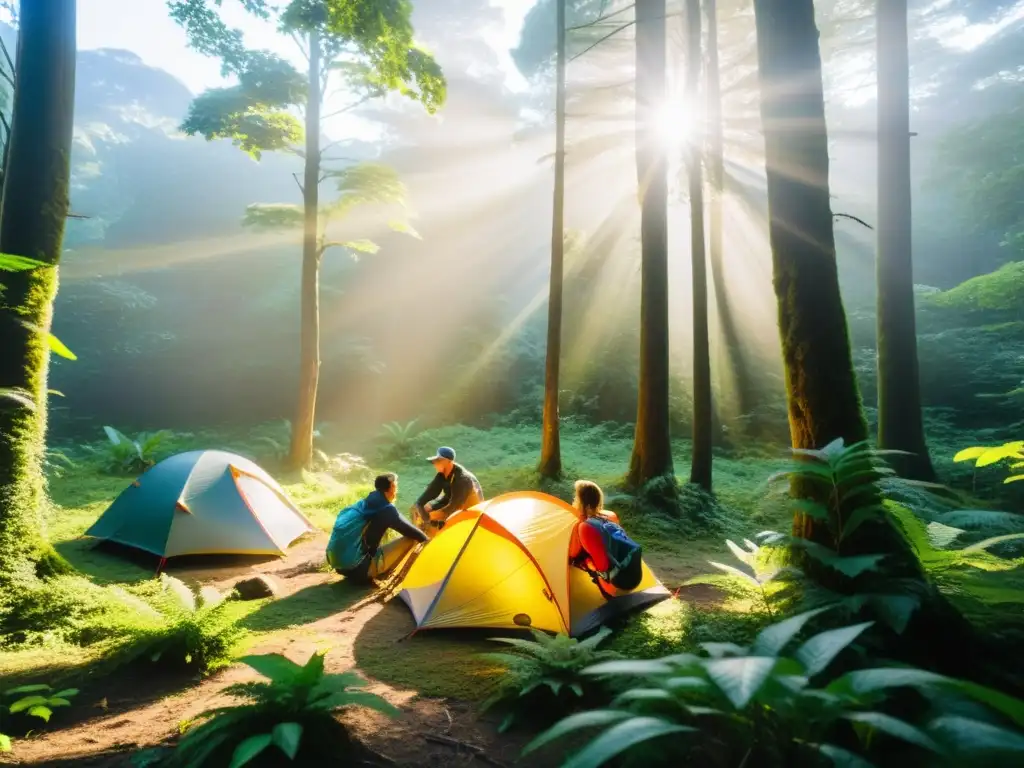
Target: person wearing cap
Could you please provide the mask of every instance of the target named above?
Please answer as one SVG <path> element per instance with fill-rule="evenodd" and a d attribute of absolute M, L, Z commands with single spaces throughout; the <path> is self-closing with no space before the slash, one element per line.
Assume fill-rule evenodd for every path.
<path fill-rule="evenodd" d="M 470 472 L 455 461 L 456 454 L 453 448 L 441 447 L 428 460 L 438 472 L 416 502 L 415 506 L 422 526 L 434 528 L 434 532 L 442 528 L 447 517 L 456 511 L 469 508 L 483 501 L 484 495 L 478 479 Z"/>

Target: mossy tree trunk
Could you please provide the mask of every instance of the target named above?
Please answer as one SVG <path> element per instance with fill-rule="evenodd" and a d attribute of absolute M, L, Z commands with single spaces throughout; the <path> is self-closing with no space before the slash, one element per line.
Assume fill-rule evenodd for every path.
<path fill-rule="evenodd" d="M 557 0 L 556 27 L 556 140 L 554 163 L 554 186 L 553 195 L 551 251 L 543 415 L 542 420 L 542 445 L 539 471 L 544 477 L 555 478 L 561 474 L 560 432 L 559 425 L 559 393 L 563 300 L 565 235 L 564 230 L 564 202 L 566 91 L 566 0 Z"/>
<path fill-rule="evenodd" d="M 321 82 L 321 46 L 319 32 L 314 28 L 308 35 L 308 93 L 305 111 L 305 141 L 304 176 L 302 188 L 304 212 L 300 312 L 300 350 L 299 391 L 296 414 L 292 424 L 290 463 L 296 469 L 308 468 L 312 465 L 315 417 L 320 365 L 319 273 L 322 254 L 319 238 L 319 186 L 321 166 L 320 134 Z"/>
<path fill-rule="evenodd" d="M 846 320 L 839 289 L 828 181 L 828 152 L 819 43 L 812 0 L 755 0 L 762 119 L 765 138 L 770 240 L 787 389 L 792 445 L 797 448 L 820 448 L 839 437 L 849 444 L 866 440 L 868 434 L 854 374 Z M 890 657 L 935 668 L 948 674 L 986 677 L 984 647 L 987 643 L 932 585 L 907 541 L 890 526 L 864 526 L 844 550 L 844 554 L 885 553 L 884 574 L 891 579 L 912 579 L 923 586 L 922 601 L 901 637 L 890 637 L 885 650 Z M 793 534 L 812 540 L 828 541 L 827 533 L 808 516 L 796 514 Z M 828 582 L 829 575 L 807 559 L 808 574 Z M 813 498 L 819 483 L 793 489 L 796 494 Z"/>
<path fill-rule="evenodd" d="M 920 395 L 913 278 L 911 225 L 912 221 L 910 146 L 908 11 L 906 0 L 889 0 L 877 3 L 877 32 L 878 106 L 877 114 L 878 152 L 878 218 L 876 267 L 877 273 L 877 337 L 878 439 L 879 447 L 910 452 L 912 456 L 894 458 L 893 465 L 904 475 L 921 480 L 932 480 L 935 476 L 925 440 Z"/>
<path fill-rule="evenodd" d="M 719 57 L 717 0 L 704 0 L 707 29 L 707 70 L 706 74 L 707 124 L 708 135 L 707 148 L 708 177 L 710 190 L 709 212 L 708 257 L 720 331 L 720 352 L 715 356 L 721 363 L 723 385 L 720 391 L 731 393 L 736 411 L 742 414 L 748 413 L 754 406 L 754 398 L 751 389 L 751 374 L 725 278 L 723 234 L 723 200 L 725 183 L 722 102 Z M 726 378 L 732 386 L 726 386 Z"/>
<path fill-rule="evenodd" d="M 693 299 L 693 385 L 692 452 L 690 482 L 710 491 L 712 487 L 712 397 L 708 313 L 707 271 L 704 226 L 704 201 L 702 163 L 704 132 L 701 127 L 695 128 L 686 145 L 690 212 L 692 289 Z M 687 44 L 686 98 L 689 105 L 697 105 L 701 64 L 701 15 L 700 0 L 686 0 Z"/>
<path fill-rule="evenodd" d="M 35 404 L 33 410 L 5 402 L 0 408 L 0 594 L 20 580 L 33 577 L 40 564 L 57 562 L 41 531 L 41 508 L 45 495 L 42 461 L 45 443 L 49 332 L 65 223 L 69 207 L 69 184 L 74 108 L 76 37 L 76 4 L 74 0 L 23 3 L 21 7 L 18 60 L 11 123 L 10 149 L 0 212 L 0 252 L 31 258 L 48 265 L 31 270 L 2 274 L 3 292 L 0 296 L 0 387 L 25 390 Z"/>
<path fill-rule="evenodd" d="M 653 478 L 673 474 L 673 465 L 669 427 L 669 324 L 667 216 L 667 153 L 663 142 L 658 140 L 655 114 L 666 98 L 666 0 L 637 0 L 635 7 L 636 85 L 636 155 L 641 213 L 641 323 L 639 389 L 636 430 L 627 481 L 631 486 L 639 487 Z"/>

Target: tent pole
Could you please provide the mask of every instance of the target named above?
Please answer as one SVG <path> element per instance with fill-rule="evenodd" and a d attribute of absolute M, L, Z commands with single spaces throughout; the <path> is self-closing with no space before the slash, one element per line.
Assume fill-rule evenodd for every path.
<path fill-rule="evenodd" d="M 159 576 L 165 566 L 167 558 L 163 557 L 159 561 L 155 576 Z"/>

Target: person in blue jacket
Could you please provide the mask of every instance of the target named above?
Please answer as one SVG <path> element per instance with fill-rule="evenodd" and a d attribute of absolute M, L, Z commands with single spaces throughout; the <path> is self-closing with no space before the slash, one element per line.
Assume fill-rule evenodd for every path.
<path fill-rule="evenodd" d="M 337 517 L 327 549 L 326 556 L 328 564 L 347 579 L 360 584 L 369 584 L 391 572 L 418 543 L 427 541 L 427 535 L 400 514 L 394 504 L 398 490 L 398 476 L 392 472 L 376 476 L 373 491 L 365 498 L 341 511 Z M 399 532 L 402 537 L 381 546 L 380 542 L 388 529 Z"/>

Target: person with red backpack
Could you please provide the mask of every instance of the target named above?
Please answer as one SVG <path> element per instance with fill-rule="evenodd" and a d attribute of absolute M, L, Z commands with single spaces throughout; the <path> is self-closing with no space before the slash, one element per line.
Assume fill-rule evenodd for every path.
<path fill-rule="evenodd" d="M 581 520 L 576 525 L 570 540 L 569 558 L 572 565 L 588 572 L 606 598 L 614 597 L 618 592 L 628 592 L 638 587 L 642 579 L 642 548 L 627 535 L 615 514 L 603 509 L 603 492 L 597 484 L 587 480 L 578 480 L 575 485 L 575 495 L 573 506 Z"/>

